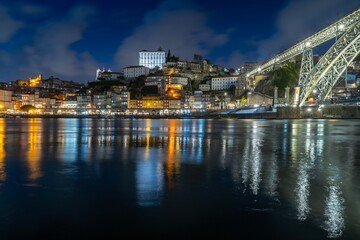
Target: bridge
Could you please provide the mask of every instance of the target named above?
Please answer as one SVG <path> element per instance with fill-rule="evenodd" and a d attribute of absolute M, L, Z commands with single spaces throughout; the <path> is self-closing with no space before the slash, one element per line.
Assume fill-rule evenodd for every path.
<path fill-rule="evenodd" d="M 297 105 L 301 106 L 305 103 L 307 98 L 316 90 L 318 102 L 324 102 L 329 96 L 333 88 L 345 72 L 347 67 L 360 53 L 360 9 L 357 9 L 329 26 L 296 44 L 288 49 L 265 61 L 256 68 L 247 73 L 246 76 L 248 79 L 253 77 L 258 73 L 271 70 L 275 65 L 280 64 L 298 55 L 302 54 L 301 66 L 299 80 L 300 94 Z M 314 66 L 313 61 L 313 53 L 312 49 L 332 39 L 336 39 L 335 42 L 321 58 L 318 63 Z"/>

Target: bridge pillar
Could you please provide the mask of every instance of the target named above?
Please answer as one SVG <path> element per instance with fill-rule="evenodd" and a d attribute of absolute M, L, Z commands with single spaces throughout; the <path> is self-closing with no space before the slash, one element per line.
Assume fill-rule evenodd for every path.
<path fill-rule="evenodd" d="M 278 105 L 278 87 L 275 86 L 274 89 L 273 105 L 274 111 Z"/>
<path fill-rule="evenodd" d="M 290 88 L 287 86 L 285 89 L 285 96 L 284 97 L 287 105 L 288 105 L 292 104 L 290 102 Z"/>
<path fill-rule="evenodd" d="M 300 91 L 300 87 L 295 87 L 294 89 L 294 93 L 293 106 L 298 106 L 299 104 Z"/>
<path fill-rule="evenodd" d="M 305 43 L 304 49 L 305 49 L 302 56 L 301 67 L 300 71 L 299 80 L 298 84 L 300 88 L 300 91 L 303 91 L 304 87 L 308 84 L 310 74 L 314 66 L 313 61 L 313 52 L 311 47 L 309 47 L 310 45 L 310 43 Z M 297 97 L 296 101 L 296 105 L 300 104 L 299 103 L 299 101 L 300 93 Z"/>

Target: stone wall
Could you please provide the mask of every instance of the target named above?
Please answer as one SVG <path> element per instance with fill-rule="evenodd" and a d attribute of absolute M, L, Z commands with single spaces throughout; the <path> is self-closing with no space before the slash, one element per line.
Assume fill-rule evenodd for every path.
<path fill-rule="evenodd" d="M 360 118 L 360 110 L 358 106 L 345 106 L 331 105 L 329 106 L 325 106 L 322 110 L 323 117 L 330 118 Z"/>
<path fill-rule="evenodd" d="M 278 107 L 277 110 L 277 118 L 281 119 L 286 118 L 286 119 L 291 118 L 301 118 L 300 110 L 302 109 L 295 107 Z"/>
<path fill-rule="evenodd" d="M 248 92 L 247 97 L 247 105 L 251 106 L 252 105 L 263 105 L 267 106 L 268 105 L 272 105 L 273 103 L 273 98 L 269 96 L 261 94 L 260 94 L 253 92 Z"/>
<path fill-rule="evenodd" d="M 280 119 L 303 118 L 360 118 L 360 107 L 356 106 L 345 106 L 331 105 L 327 105 L 321 108 L 317 107 L 310 107 L 277 107 L 277 113 L 276 117 Z"/>

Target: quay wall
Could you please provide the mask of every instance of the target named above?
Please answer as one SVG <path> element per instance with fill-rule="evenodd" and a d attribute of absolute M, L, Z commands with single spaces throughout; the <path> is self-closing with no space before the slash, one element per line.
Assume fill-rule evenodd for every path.
<path fill-rule="evenodd" d="M 249 113 L 237 114 L 227 113 L 225 114 L 220 111 L 212 111 L 182 114 L 160 115 L 156 113 L 141 115 L 112 115 L 92 114 L 88 115 L 56 114 L 2 114 L 0 117 L 10 117 L 33 118 L 226 118 L 249 119 L 300 119 L 313 118 L 336 119 L 360 119 L 360 106 L 325 105 L 324 107 L 319 108 L 318 106 L 304 107 L 277 107 L 276 111 L 270 111 Z"/>
<path fill-rule="evenodd" d="M 281 107 L 277 108 L 277 119 L 284 119 L 307 118 L 360 118 L 360 106 L 351 106 L 331 105 L 327 105 L 321 108 L 317 107 Z"/>

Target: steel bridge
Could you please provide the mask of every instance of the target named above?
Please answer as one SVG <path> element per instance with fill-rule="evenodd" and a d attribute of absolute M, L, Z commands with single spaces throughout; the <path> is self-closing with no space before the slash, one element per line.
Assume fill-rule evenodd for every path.
<path fill-rule="evenodd" d="M 336 85 L 340 78 L 345 73 L 347 66 L 360 54 L 360 8 L 351 13 L 327 27 L 298 43 L 286 50 L 267 60 L 255 69 L 247 73 L 245 77 L 250 78 L 261 72 L 270 70 L 276 65 L 284 62 L 298 55 L 302 54 L 302 61 L 299 79 L 300 95 L 298 102 L 298 106 L 303 106 L 307 99 L 315 90 L 317 93 L 317 98 L 319 102 L 323 102 L 330 95 L 332 88 Z M 335 42 L 321 58 L 318 63 L 314 66 L 313 61 L 313 48 L 335 38 Z"/>

